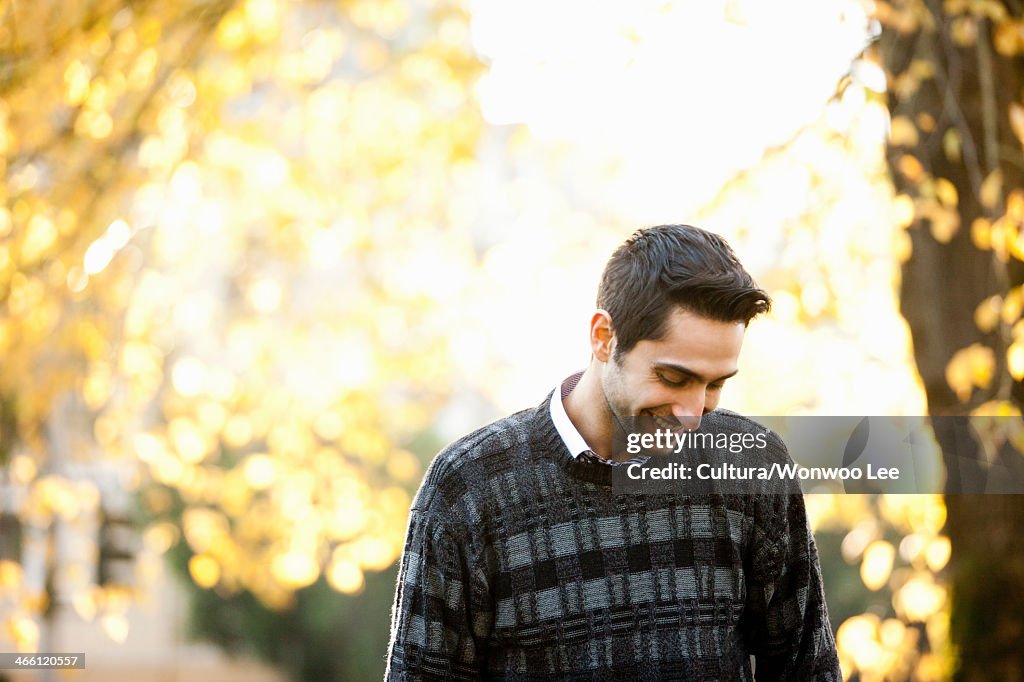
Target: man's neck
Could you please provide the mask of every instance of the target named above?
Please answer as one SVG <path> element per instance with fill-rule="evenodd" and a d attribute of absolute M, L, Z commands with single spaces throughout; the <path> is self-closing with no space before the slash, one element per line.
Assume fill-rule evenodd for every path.
<path fill-rule="evenodd" d="M 593 360 L 584 372 L 576 386 L 563 402 L 567 415 L 587 444 L 599 456 L 606 459 L 614 459 L 612 451 L 613 418 L 602 389 L 597 360 Z"/>

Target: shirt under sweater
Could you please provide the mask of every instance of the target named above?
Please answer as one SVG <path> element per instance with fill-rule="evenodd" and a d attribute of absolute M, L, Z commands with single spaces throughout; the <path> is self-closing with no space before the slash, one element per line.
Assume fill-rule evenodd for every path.
<path fill-rule="evenodd" d="M 573 424 L 566 411 L 564 401 L 575 388 L 583 375 L 582 370 L 568 377 L 556 387 L 549 402 L 549 414 L 556 430 L 569 454 L 575 459 L 584 458 L 594 462 L 611 466 L 627 466 L 634 463 L 641 464 L 646 463 L 649 458 L 643 455 L 639 455 L 629 460 L 623 462 L 602 458 L 593 451 Z"/>
<path fill-rule="evenodd" d="M 451 679 L 552 680 L 753 680 L 751 656 L 756 658 L 757 680 L 842 680 L 827 614 L 817 554 L 801 495 L 685 495 L 612 494 L 612 468 L 570 456 L 550 417 L 549 396 L 539 407 L 514 414 L 453 442 L 434 459 L 413 502 L 393 609 L 386 678 L 390 680 Z M 716 411 L 732 428 L 764 431 L 754 422 L 725 411 Z M 772 433 L 767 456 L 790 462 L 782 441 Z"/>

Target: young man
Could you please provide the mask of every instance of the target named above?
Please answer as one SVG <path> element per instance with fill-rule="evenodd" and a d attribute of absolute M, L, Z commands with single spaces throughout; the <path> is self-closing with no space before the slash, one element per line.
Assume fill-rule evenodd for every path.
<path fill-rule="evenodd" d="M 735 373 L 746 324 L 771 305 L 722 238 L 692 226 L 668 225 L 639 231 L 615 251 L 604 272 L 590 326 L 591 362 L 584 372 L 568 378 L 538 407 L 513 414 L 454 442 L 435 458 L 412 505 L 393 612 L 387 676 L 390 680 L 447 679 L 492 679 L 753 680 L 752 655 L 758 680 L 842 680 L 828 619 L 817 556 L 801 495 L 728 495 L 616 494 L 611 487 L 612 471 L 630 456 L 613 450 L 613 431 L 631 417 L 643 416 L 670 429 L 694 429 L 717 406 L 723 383 Z M 771 456 L 787 461 L 785 446 L 772 434 Z M 723 413 L 742 429 L 760 428 L 738 415 Z"/>

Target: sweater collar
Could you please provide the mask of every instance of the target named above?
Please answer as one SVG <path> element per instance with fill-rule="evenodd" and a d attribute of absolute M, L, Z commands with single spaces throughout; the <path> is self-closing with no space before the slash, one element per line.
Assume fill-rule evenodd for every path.
<path fill-rule="evenodd" d="M 608 487 L 612 486 L 612 471 L 614 467 L 592 462 L 584 458 L 574 457 L 561 436 L 551 416 L 551 400 L 560 398 L 552 391 L 542 403 L 534 409 L 531 419 L 530 438 L 531 449 L 534 455 L 554 462 L 572 476 L 580 480 Z"/>

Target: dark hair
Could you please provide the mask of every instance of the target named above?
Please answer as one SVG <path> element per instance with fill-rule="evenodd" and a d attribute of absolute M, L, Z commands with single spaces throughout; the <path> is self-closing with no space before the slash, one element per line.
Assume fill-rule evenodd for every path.
<path fill-rule="evenodd" d="M 771 301 L 767 293 L 759 288 L 740 263 L 726 241 L 720 236 L 689 225 L 662 225 L 637 231 L 613 253 L 606 266 L 598 290 L 597 305 L 609 313 L 617 340 L 616 357 L 629 351 L 641 340 L 663 338 L 666 319 L 676 306 L 715 321 L 748 323 L 754 317 L 769 310 Z"/>

